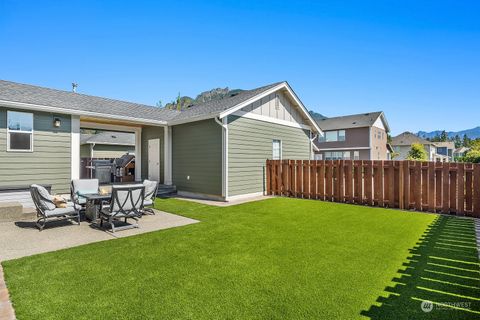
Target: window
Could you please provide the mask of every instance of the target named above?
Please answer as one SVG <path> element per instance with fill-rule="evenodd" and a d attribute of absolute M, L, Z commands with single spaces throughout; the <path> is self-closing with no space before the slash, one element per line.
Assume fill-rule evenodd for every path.
<path fill-rule="evenodd" d="M 281 140 L 273 140 L 272 143 L 272 159 L 275 160 L 280 160 L 281 158 L 282 153 L 281 146 Z"/>
<path fill-rule="evenodd" d="M 29 152 L 33 151 L 33 113 L 28 113 L 12 111 L 7 111 L 7 151 L 20 151 Z"/>
<path fill-rule="evenodd" d="M 323 160 L 323 155 L 321 154 L 315 154 L 314 156 L 314 160 Z"/>
<path fill-rule="evenodd" d="M 354 151 L 354 160 L 359 160 L 359 151 Z"/>
<path fill-rule="evenodd" d="M 347 152 L 325 152 L 325 160 L 350 160 L 350 152 L 346 151 Z"/>
<path fill-rule="evenodd" d="M 319 142 L 328 142 L 345 141 L 345 130 L 336 130 L 334 131 L 326 131 L 324 136 L 320 136 L 319 138 Z"/>
<path fill-rule="evenodd" d="M 325 133 L 325 141 L 328 142 L 336 141 L 338 140 L 337 137 L 337 131 L 329 131 Z"/>

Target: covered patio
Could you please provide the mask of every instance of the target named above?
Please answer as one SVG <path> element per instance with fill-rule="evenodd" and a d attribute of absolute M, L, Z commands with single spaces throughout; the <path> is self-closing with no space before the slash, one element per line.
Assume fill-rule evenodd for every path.
<path fill-rule="evenodd" d="M 130 133 L 135 136 L 134 155 L 134 174 L 127 181 L 141 181 L 145 179 L 153 180 L 165 185 L 172 185 L 171 170 L 171 128 L 160 125 L 138 121 L 122 121 L 98 117 L 72 116 L 71 122 L 72 130 L 72 138 L 71 145 L 72 151 L 71 178 L 76 179 L 81 178 L 81 166 L 80 135 L 83 130 L 95 130 L 126 133 Z"/>

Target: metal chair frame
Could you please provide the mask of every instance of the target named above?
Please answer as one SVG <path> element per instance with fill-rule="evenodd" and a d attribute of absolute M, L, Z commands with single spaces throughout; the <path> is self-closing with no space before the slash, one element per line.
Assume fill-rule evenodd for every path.
<path fill-rule="evenodd" d="M 57 216 L 47 217 L 45 210 L 41 208 L 39 204 L 41 200 L 52 201 L 48 199 L 41 195 L 35 187 L 31 187 L 30 192 L 32 199 L 36 209 L 37 217 L 36 225 L 39 229 L 39 232 L 43 230 L 47 222 L 67 220 L 71 220 L 76 219 L 80 226 L 80 212 L 74 207 L 75 212 L 70 214 L 66 214 L 61 216 Z"/>
<path fill-rule="evenodd" d="M 140 186 L 112 188 L 112 195 L 109 207 L 100 211 L 100 226 L 103 226 L 103 221 L 110 223 L 112 234 L 119 230 L 123 230 L 133 228 L 138 228 L 138 218 L 140 218 L 144 209 L 143 206 L 145 189 L 143 185 Z M 125 223 L 127 223 L 127 219 L 131 219 L 135 220 L 135 224 L 122 227 L 115 227 L 114 221 L 122 219 L 123 218 Z M 134 203 L 133 192 L 140 189 L 142 189 L 138 198 Z M 127 195 L 122 203 L 119 197 L 119 192 L 127 192 Z M 124 208 L 127 204 L 131 205 L 131 209 Z M 116 204 L 118 206 L 118 210 L 113 211 Z"/>

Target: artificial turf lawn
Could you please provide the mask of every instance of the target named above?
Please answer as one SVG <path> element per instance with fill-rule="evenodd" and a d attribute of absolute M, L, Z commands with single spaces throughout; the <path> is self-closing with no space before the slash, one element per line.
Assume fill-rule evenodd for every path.
<path fill-rule="evenodd" d="M 102 242 L 35 256 L 3 262 L 7 282 L 18 319 L 297 319 L 302 318 L 349 319 L 367 316 L 378 319 L 387 318 L 474 318 L 480 316 L 471 312 L 444 310 L 425 313 L 420 310 L 420 300 L 430 298 L 437 302 L 473 301 L 457 295 L 479 297 L 478 256 L 472 243 L 474 239 L 472 220 L 445 218 L 434 215 L 296 199 L 276 198 L 263 201 L 228 207 L 213 207 L 175 199 L 159 200 L 157 208 L 200 220 L 197 224 L 125 238 Z M 428 264 L 432 254 L 444 260 L 433 260 L 437 265 Z M 433 246 L 440 240 L 445 249 Z M 429 269 L 438 270 L 426 277 Z"/>

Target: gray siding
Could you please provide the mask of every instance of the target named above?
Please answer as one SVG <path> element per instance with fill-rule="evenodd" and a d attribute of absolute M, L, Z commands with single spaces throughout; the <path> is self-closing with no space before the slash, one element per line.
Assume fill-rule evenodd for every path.
<path fill-rule="evenodd" d="M 27 186 L 33 183 L 48 184 L 52 184 L 52 193 L 68 193 L 71 176 L 71 119 L 69 115 L 62 115 L 39 112 L 34 112 L 34 121 L 33 152 L 7 152 L 7 147 L 6 143 L 7 137 L 6 131 L 7 109 L 0 106 L 0 186 Z M 56 116 L 61 119 L 61 128 L 53 128 L 53 120 Z"/>
<path fill-rule="evenodd" d="M 212 119 L 179 125 L 172 127 L 172 179 L 178 190 L 209 195 L 221 196 L 222 192 L 222 128 Z"/>
<path fill-rule="evenodd" d="M 142 128 L 141 141 L 141 164 L 142 180 L 147 179 L 148 177 L 148 139 L 160 139 L 160 146 L 159 150 L 160 154 L 160 183 L 163 183 L 164 179 L 164 127 L 147 126 Z"/>
<path fill-rule="evenodd" d="M 308 160 L 310 157 L 310 148 L 309 131 L 297 128 L 240 117 L 234 116 L 229 116 L 228 166 L 229 173 L 228 178 L 229 196 L 239 195 L 264 191 L 264 173 L 265 161 L 272 158 L 272 139 L 278 139 L 282 141 L 282 159 L 304 159 Z"/>

